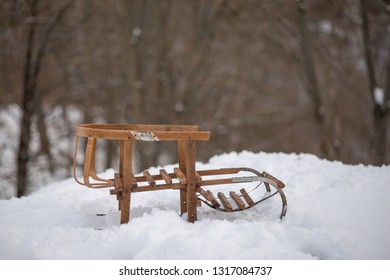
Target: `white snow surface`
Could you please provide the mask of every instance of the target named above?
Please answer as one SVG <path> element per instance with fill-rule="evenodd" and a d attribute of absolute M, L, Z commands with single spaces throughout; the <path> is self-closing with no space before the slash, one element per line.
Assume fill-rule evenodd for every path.
<path fill-rule="evenodd" d="M 281 202 L 280 197 L 276 196 L 248 210 L 228 214 L 216 211 L 204 205 L 198 209 L 198 221 L 192 224 L 186 221 L 186 215 L 179 216 L 179 192 L 172 190 L 137 193 L 132 195 L 131 208 L 131 221 L 127 224 L 119 225 L 119 217 L 115 195 L 110 197 L 108 189 L 93 190 L 79 185 L 72 178 L 43 187 L 26 197 L 0 201 L 0 259 L 266 259 L 279 260 L 302 259 L 390 259 L 390 166 L 377 167 L 345 164 L 323 160 L 309 154 L 255 153 L 245 152 L 224 154 L 211 158 L 208 163 L 197 163 L 197 169 L 232 167 L 252 167 L 260 171 L 267 171 L 286 183 L 285 192 L 288 202 L 287 216 L 280 221 Z M 107 170 L 101 176 L 112 176 L 115 170 Z M 158 171 L 157 167 L 149 169 L 152 174 Z M 164 166 L 169 173 L 173 166 Z M 107 213 L 102 218 L 97 213 Z"/>

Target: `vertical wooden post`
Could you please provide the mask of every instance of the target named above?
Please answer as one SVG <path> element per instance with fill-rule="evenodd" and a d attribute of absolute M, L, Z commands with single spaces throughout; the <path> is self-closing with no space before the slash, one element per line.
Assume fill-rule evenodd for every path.
<path fill-rule="evenodd" d="M 178 161 L 179 169 L 184 173 L 182 174 L 186 174 L 186 145 L 185 141 L 180 141 L 179 139 L 178 144 Z M 185 189 L 180 189 L 180 207 L 181 215 L 182 215 L 187 212 L 187 190 Z"/>
<path fill-rule="evenodd" d="M 123 167 L 124 149 L 124 140 L 120 140 L 119 142 L 120 142 L 119 160 L 119 174 L 120 186 L 121 190 L 123 188 L 123 184 L 122 180 L 123 176 Z M 119 212 L 121 210 L 123 197 L 121 193 L 119 196 L 118 203 L 118 208 Z"/>
<path fill-rule="evenodd" d="M 121 142 L 121 161 L 122 165 L 120 169 L 122 174 L 120 174 L 123 180 L 122 199 L 120 203 L 121 215 L 121 224 L 128 223 L 130 215 L 131 190 L 133 177 L 134 177 L 132 169 L 132 161 L 133 145 L 133 141 L 129 139 L 130 140 L 125 140 Z"/>
<path fill-rule="evenodd" d="M 123 164 L 124 150 L 123 152 L 124 148 L 124 142 L 125 142 L 124 140 L 120 140 L 120 144 L 119 161 L 119 172 L 122 176 L 123 174 Z"/>
<path fill-rule="evenodd" d="M 187 208 L 188 216 L 187 220 L 192 223 L 197 220 L 196 189 L 195 172 L 196 150 L 195 141 L 187 140 L 189 141 L 185 141 L 186 159 L 186 164 L 187 186 Z"/>

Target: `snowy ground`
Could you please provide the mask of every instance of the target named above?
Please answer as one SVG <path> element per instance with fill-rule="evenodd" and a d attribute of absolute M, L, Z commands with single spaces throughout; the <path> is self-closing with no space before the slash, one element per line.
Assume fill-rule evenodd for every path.
<path fill-rule="evenodd" d="M 186 222 L 186 216 L 179 217 L 178 191 L 166 191 L 139 193 L 132 196 L 131 221 L 120 226 L 115 197 L 108 194 L 108 189 L 93 190 L 77 185 L 72 178 L 46 186 L 26 197 L 0 201 L 0 259 L 277 259 L 390 259 L 390 167 L 354 166 L 321 160 L 312 155 L 276 154 L 242 152 L 214 156 L 207 164 L 197 163 L 197 169 L 247 166 L 271 173 L 286 183 L 285 193 L 288 200 L 288 210 L 286 218 L 282 221 L 278 218 L 281 208 L 280 198 L 276 196 L 266 202 L 246 211 L 230 214 L 218 212 L 205 206 L 198 208 L 198 222 L 191 224 Z M 107 213 L 106 217 L 97 217 L 95 213 Z M 114 170 L 107 170 L 104 175 L 110 176 Z M 155 172 L 158 168 L 151 168 L 150 173 Z M 167 165 L 168 172 L 173 167 Z"/>

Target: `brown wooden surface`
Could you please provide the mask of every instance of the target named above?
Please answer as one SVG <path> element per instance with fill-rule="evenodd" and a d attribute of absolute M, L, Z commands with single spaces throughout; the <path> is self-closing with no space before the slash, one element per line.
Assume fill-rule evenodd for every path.
<path fill-rule="evenodd" d="M 84 182 L 86 185 L 90 185 L 89 178 L 90 173 L 89 173 L 91 166 L 92 155 L 93 143 L 94 139 L 89 137 L 87 141 L 86 149 L 85 154 L 84 162 L 83 175 Z"/>
<path fill-rule="evenodd" d="M 152 132 L 157 137 L 159 141 L 186 141 L 188 140 L 205 141 L 209 140 L 209 131 L 197 131 L 197 126 L 178 126 L 140 125 L 115 125 L 93 124 L 84 124 L 76 126 L 76 135 L 84 137 L 119 140 L 127 140 L 125 139 L 136 141 L 136 137 L 134 136 L 134 132 Z"/>
<path fill-rule="evenodd" d="M 153 187 L 156 186 L 156 182 L 149 172 L 150 171 L 145 170 L 144 169 L 143 174 L 146 178 L 149 185 Z"/>
<path fill-rule="evenodd" d="M 128 223 L 130 215 L 131 190 L 131 188 L 135 179 L 134 178 L 132 167 L 133 142 L 132 140 L 131 140 L 124 140 L 123 151 L 124 155 L 123 160 L 123 174 L 120 174 L 123 176 L 122 180 L 123 188 L 122 192 L 121 209 L 121 224 Z"/>
<path fill-rule="evenodd" d="M 213 205 L 215 208 L 219 208 L 220 206 L 220 204 L 215 197 L 213 193 L 209 190 L 207 190 L 208 193 L 212 199 L 212 201 L 211 199 Z"/>
<path fill-rule="evenodd" d="M 180 168 L 174 168 L 174 171 L 177 177 L 180 181 L 183 184 L 187 184 L 187 178 L 186 176 Z"/>
<path fill-rule="evenodd" d="M 219 169 L 201 170 L 197 170 L 197 173 L 201 176 L 219 175 L 234 174 L 238 173 L 240 172 L 240 168 L 223 168 Z"/>
<path fill-rule="evenodd" d="M 232 184 L 236 182 L 233 182 L 232 178 L 223 178 L 221 179 L 217 179 L 203 180 L 200 182 L 199 183 L 200 186 L 209 186 L 213 185 L 228 184 Z"/>
<path fill-rule="evenodd" d="M 158 184 L 155 186 L 150 186 L 150 185 L 138 187 L 132 187 L 132 193 L 149 191 L 164 190 L 177 189 L 181 190 L 186 188 L 186 185 L 184 185 L 180 183 L 173 183 L 169 184 Z"/>
<path fill-rule="evenodd" d="M 262 174 L 264 177 L 270 179 L 276 183 L 278 187 L 282 189 L 283 188 L 285 187 L 285 184 L 281 181 L 270 174 L 264 171 Z"/>
<path fill-rule="evenodd" d="M 247 192 L 246 191 L 245 189 L 240 189 L 240 191 L 244 198 L 248 204 L 248 205 L 252 207 L 252 205 L 253 207 L 255 203 L 254 202 Z"/>
<path fill-rule="evenodd" d="M 220 205 L 210 190 L 206 191 L 203 189 L 199 187 L 198 186 L 197 190 L 203 197 L 211 203 L 214 207 L 218 209 L 220 206 Z"/>
<path fill-rule="evenodd" d="M 188 216 L 187 218 L 188 222 L 195 222 L 197 219 L 197 211 L 196 207 L 197 205 L 196 192 L 195 169 L 196 152 L 196 148 L 195 141 L 186 141 L 186 160 L 187 194 L 187 212 Z"/>
<path fill-rule="evenodd" d="M 219 193 L 217 194 L 222 204 L 227 212 L 232 212 L 232 207 L 230 203 L 227 199 L 225 195 L 221 192 L 217 192 Z"/>
<path fill-rule="evenodd" d="M 237 205 L 239 209 L 243 209 L 245 208 L 245 204 L 244 201 L 234 192 L 232 191 L 228 194 L 230 194 L 230 196 L 236 204 Z"/>
<path fill-rule="evenodd" d="M 160 169 L 159 171 L 161 176 L 166 183 L 166 184 L 170 184 L 172 183 L 172 179 L 170 175 L 169 175 L 165 169 Z"/>
<path fill-rule="evenodd" d="M 185 142 L 183 141 L 178 141 L 178 162 L 179 168 L 185 175 L 186 171 L 186 149 Z M 179 194 L 180 202 L 180 209 L 181 215 L 188 212 L 187 211 L 187 190 L 185 189 L 181 189 Z"/>

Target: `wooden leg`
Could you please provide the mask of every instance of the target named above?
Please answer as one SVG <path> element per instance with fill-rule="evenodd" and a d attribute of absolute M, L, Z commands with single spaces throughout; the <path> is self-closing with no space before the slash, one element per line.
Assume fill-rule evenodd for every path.
<path fill-rule="evenodd" d="M 186 174 L 186 145 L 185 141 L 178 141 L 178 162 L 180 170 L 184 173 L 182 174 Z M 181 189 L 180 192 L 180 207 L 181 215 L 184 215 L 182 214 L 187 213 L 187 192 L 185 189 Z"/>
<path fill-rule="evenodd" d="M 123 168 L 124 152 L 124 145 L 125 141 L 123 140 L 121 140 L 120 143 L 119 161 L 119 172 L 122 176 L 123 174 Z"/>
<path fill-rule="evenodd" d="M 132 180 L 134 177 L 132 170 L 132 163 L 133 141 L 131 140 L 125 140 L 121 144 L 121 158 L 122 164 L 121 169 L 123 181 L 123 185 L 122 198 L 120 206 L 121 210 L 121 224 L 128 223 L 130 216 L 131 191 L 132 184 Z"/>
<path fill-rule="evenodd" d="M 120 208 L 121 206 L 121 224 L 123 224 L 128 223 L 130 216 L 130 210 L 131 194 L 131 190 L 125 189 L 122 192 L 122 198 Z"/>
<path fill-rule="evenodd" d="M 195 175 L 195 166 L 196 152 L 195 141 L 186 141 L 186 163 L 187 185 L 187 208 L 188 216 L 187 220 L 192 223 L 197 220 L 196 186 Z"/>

